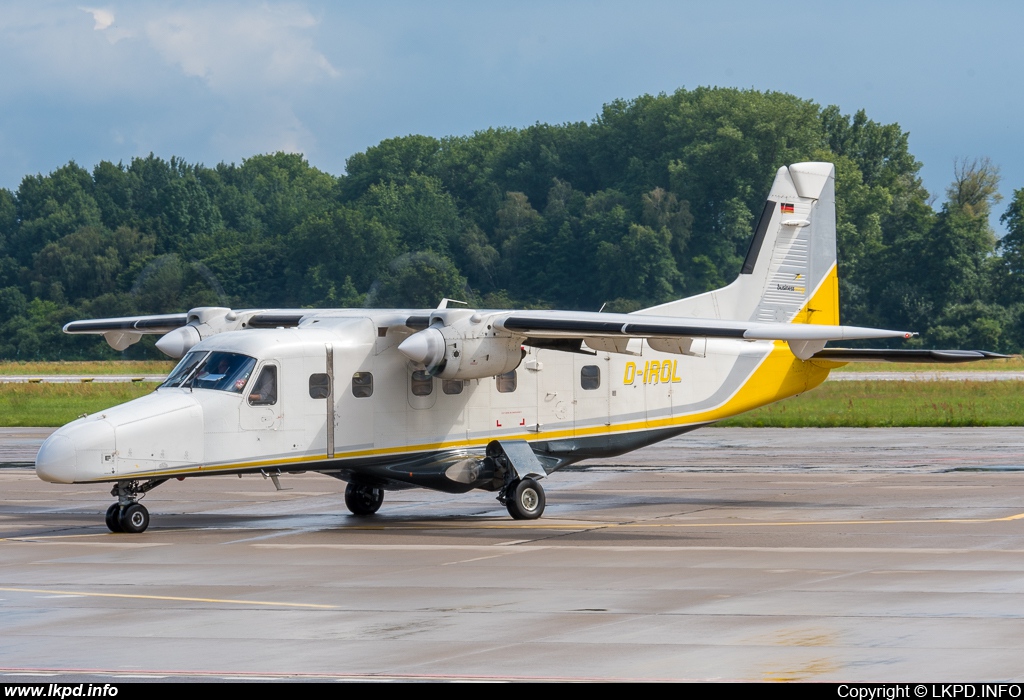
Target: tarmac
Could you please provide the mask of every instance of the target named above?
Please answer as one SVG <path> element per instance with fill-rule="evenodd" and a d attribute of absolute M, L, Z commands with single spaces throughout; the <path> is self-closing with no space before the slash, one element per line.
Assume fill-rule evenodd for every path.
<path fill-rule="evenodd" d="M 101 485 L 60 486 L 40 482 L 25 465 L 49 430 L 7 428 L 0 436 L 0 559 L 0 682 L 106 682 L 262 680 L 357 681 L 703 680 L 908 682 L 1015 681 L 1024 674 L 1024 430 L 1013 428 L 919 429 L 707 429 L 614 459 L 587 462 L 548 476 L 545 516 L 537 521 L 513 521 L 489 492 L 449 495 L 420 490 L 389 492 L 378 515 L 360 519 L 345 511 L 342 482 L 313 473 L 282 477 L 283 492 L 259 476 L 194 478 L 169 482 L 146 495 L 153 523 L 142 535 L 111 534 L 102 523 L 110 489 Z"/>

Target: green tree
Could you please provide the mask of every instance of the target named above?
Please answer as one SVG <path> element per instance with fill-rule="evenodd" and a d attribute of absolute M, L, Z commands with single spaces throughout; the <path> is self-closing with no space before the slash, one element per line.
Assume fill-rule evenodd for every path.
<path fill-rule="evenodd" d="M 367 306 L 409 308 L 434 308 L 445 297 L 472 302 L 466 284 L 466 280 L 450 260 L 430 251 L 404 254 L 392 262 L 388 269 L 372 287 L 366 299 Z"/>
<path fill-rule="evenodd" d="M 360 290 L 367 291 L 375 280 L 387 270 L 388 266 L 401 250 L 399 233 L 349 207 L 338 207 L 325 214 L 311 217 L 296 228 L 290 239 L 289 274 L 290 297 L 300 304 L 316 305 L 320 304 L 341 305 L 343 300 L 351 301 Z M 344 291 L 346 283 L 353 289 Z"/>
<path fill-rule="evenodd" d="M 998 243 L 1001 254 L 999 274 L 995 287 L 998 291 L 1000 300 L 1004 303 L 1011 304 L 1024 302 L 1024 188 L 1015 190 L 1009 206 L 999 220 L 1007 227 L 1007 233 Z"/>
<path fill-rule="evenodd" d="M 359 201 L 358 205 L 368 218 L 375 218 L 387 227 L 399 232 L 403 244 L 407 250 L 430 250 L 442 255 L 447 254 L 463 228 L 458 209 L 454 201 L 436 178 L 411 172 L 403 182 L 389 181 L 371 185 L 366 193 Z"/>
<path fill-rule="evenodd" d="M 31 265 L 31 256 L 46 245 L 85 226 L 96 226 L 101 224 L 100 210 L 92 196 L 93 182 L 88 172 L 72 162 L 47 176 L 37 175 L 24 178 L 17 192 L 17 215 L 20 225 L 13 236 L 10 251 L 22 266 Z"/>

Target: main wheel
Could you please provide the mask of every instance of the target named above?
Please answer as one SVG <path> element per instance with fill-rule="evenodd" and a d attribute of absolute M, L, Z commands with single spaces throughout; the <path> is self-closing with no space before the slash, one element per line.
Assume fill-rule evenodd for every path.
<path fill-rule="evenodd" d="M 137 502 L 128 506 L 121 511 L 119 523 L 123 531 L 127 533 L 141 533 L 147 529 L 150 521 L 150 517 L 147 509 L 142 505 Z"/>
<path fill-rule="evenodd" d="M 345 497 L 346 506 L 353 514 L 362 516 L 371 515 L 378 511 L 384 501 L 384 491 L 380 488 L 353 484 L 349 483 L 346 488 Z"/>
<path fill-rule="evenodd" d="M 529 478 L 520 481 L 510 492 L 506 505 L 509 514 L 515 519 L 519 520 L 538 519 L 542 514 L 545 507 L 545 497 L 544 490 L 537 481 Z"/>
<path fill-rule="evenodd" d="M 111 532 L 118 533 L 123 532 L 120 522 L 120 506 L 118 503 L 114 503 L 106 510 L 105 521 L 106 525 Z"/>

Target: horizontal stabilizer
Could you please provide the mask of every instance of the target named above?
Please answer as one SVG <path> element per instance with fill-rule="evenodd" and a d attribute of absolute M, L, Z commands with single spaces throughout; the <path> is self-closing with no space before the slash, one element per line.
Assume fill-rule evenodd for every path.
<path fill-rule="evenodd" d="M 1004 359 L 1010 356 L 986 351 L 962 350 L 879 349 L 861 349 L 827 348 L 814 354 L 811 359 L 841 362 L 884 362 L 907 363 L 962 363 L 993 359 Z"/>

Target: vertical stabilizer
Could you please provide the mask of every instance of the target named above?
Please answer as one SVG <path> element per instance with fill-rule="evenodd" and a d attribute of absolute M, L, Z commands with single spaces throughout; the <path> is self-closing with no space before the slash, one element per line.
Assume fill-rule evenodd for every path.
<path fill-rule="evenodd" d="M 838 324 L 838 282 L 836 274 L 835 172 L 832 163 L 807 162 L 780 168 L 761 213 L 739 276 L 728 287 L 643 310 L 636 313 L 746 321 Z"/>

